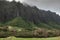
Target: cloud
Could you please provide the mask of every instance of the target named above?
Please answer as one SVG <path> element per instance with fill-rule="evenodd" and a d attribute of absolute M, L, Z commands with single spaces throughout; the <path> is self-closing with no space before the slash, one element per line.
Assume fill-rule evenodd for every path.
<path fill-rule="evenodd" d="M 46 10 L 50 10 L 59 14 L 60 14 L 60 0 L 19 0 L 23 3 L 24 2 L 30 5 L 35 5 L 36 6 L 40 9 Z M 20 1 L 18 0 L 17 0 L 15 1 Z M 10 0 L 10 1 L 11 1 L 12 0 Z"/>
<path fill-rule="evenodd" d="M 34 5 L 41 9 L 54 11 L 55 12 L 60 13 L 60 0 L 24 0 L 24 2 L 28 3 L 30 5 Z"/>

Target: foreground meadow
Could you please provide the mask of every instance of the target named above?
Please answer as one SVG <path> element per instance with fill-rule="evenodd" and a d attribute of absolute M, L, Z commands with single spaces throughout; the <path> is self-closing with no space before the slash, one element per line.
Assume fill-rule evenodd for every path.
<path fill-rule="evenodd" d="M 60 40 L 60 37 L 56 37 L 48 38 L 17 38 L 13 37 L 9 37 L 7 38 L 0 38 L 0 40 Z"/>

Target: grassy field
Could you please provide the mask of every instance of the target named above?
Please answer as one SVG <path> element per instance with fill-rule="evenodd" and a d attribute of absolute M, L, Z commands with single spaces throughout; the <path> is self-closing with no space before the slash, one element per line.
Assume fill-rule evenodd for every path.
<path fill-rule="evenodd" d="M 13 37 L 9 37 L 7 38 L 0 38 L 0 40 L 60 40 L 60 37 L 56 37 L 50 38 L 17 38 Z"/>

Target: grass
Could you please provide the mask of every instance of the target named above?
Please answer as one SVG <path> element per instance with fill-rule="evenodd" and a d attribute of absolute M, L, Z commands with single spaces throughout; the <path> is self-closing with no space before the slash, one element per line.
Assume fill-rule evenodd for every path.
<path fill-rule="evenodd" d="M 56 37 L 48 38 L 19 38 L 13 37 L 9 37 L 7 38 L 0 38 L 0 40 L 60 40 L 60 37 Z"/>

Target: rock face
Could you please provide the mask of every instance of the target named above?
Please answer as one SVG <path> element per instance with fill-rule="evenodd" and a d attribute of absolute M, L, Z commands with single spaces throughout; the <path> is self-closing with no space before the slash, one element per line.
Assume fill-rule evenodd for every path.
<path fill-rule="evenodd" d="M 19 2 L 15 2 L 15 0 L 11 1 L 13 2 L 1 1 L 0 2 L 0 22 L 3 22 L 4 23 L 13 19 L 14 18 L 18 17 L 22 17 L 26 22 L 32 22 L 37 25 L 38 24 L 40 24 L 42 22 L 48 24 L 48 23 L 51 24 L 56 23 L 54 24 L 59 24 L 60 26 L 60 16 L 58 15 L 54 12 L 48 11 L 50 10 L 47 11 L 39 9 L 35 6 L 32 6 L 32 7 L 26 4 L 26 5 L 23 4 Z M 51 26 L 51 25 L 50 24 L 50 26 Z M 53 27 L 54 27 L 54 26 L 53 25 Z M 58 28 L 59 28 L 59 27 L 58 26 Z"/>
<path fill-rule="evenodd" d="M 19 17 L 19 16 L 24 18 L 26 21 L 30 21 L 35 23 L 36 24 L 42 22 L 40 21 L 47 23 L 50 21 L 56 22 L 56 23 L 60 24 L 60 20 L 59 22 L 60 18 L 60 16 L 58 15 L 54 12 L 49 11 L 41 10 L 34 6 L 32 7 L 28 6 L 30 5 L 25 6 L 19 2 L 15 2 L 15 0 L 11 1 L 13 2 L 8 2 L 4 1 L 6 2 L 0 1 L 1 6 L 0 4 L 0 22 L 5 22 L 10 20 L 11 19 L 16 18 L 14 17 Z"/>
<path fill-rule="evenodd" d="M 11 36 L 12 35 L 18 37 L 46 37 L 59 36 L 60 34 L 60 16 L 55 13 L 56 12 L 52 12 L 49 10 L 47 11 L 39 9 L 35 6 L 30 6 L 26 4 L 23 4 L 19 2 L 15 2 L 15 0 L 11 1 L 13 2 L 4 1 L 0 1 L 0 25 L 3 24 L 4 24 L 2 28 L 1 26 L 0 29 L 1 33 L 0 31 L 0 37 Z M 18 30 L 13 28 L 16 27 L 18 28 Z M 4 26 L 8 25 L 7 26 L 7 27 Z"/>

